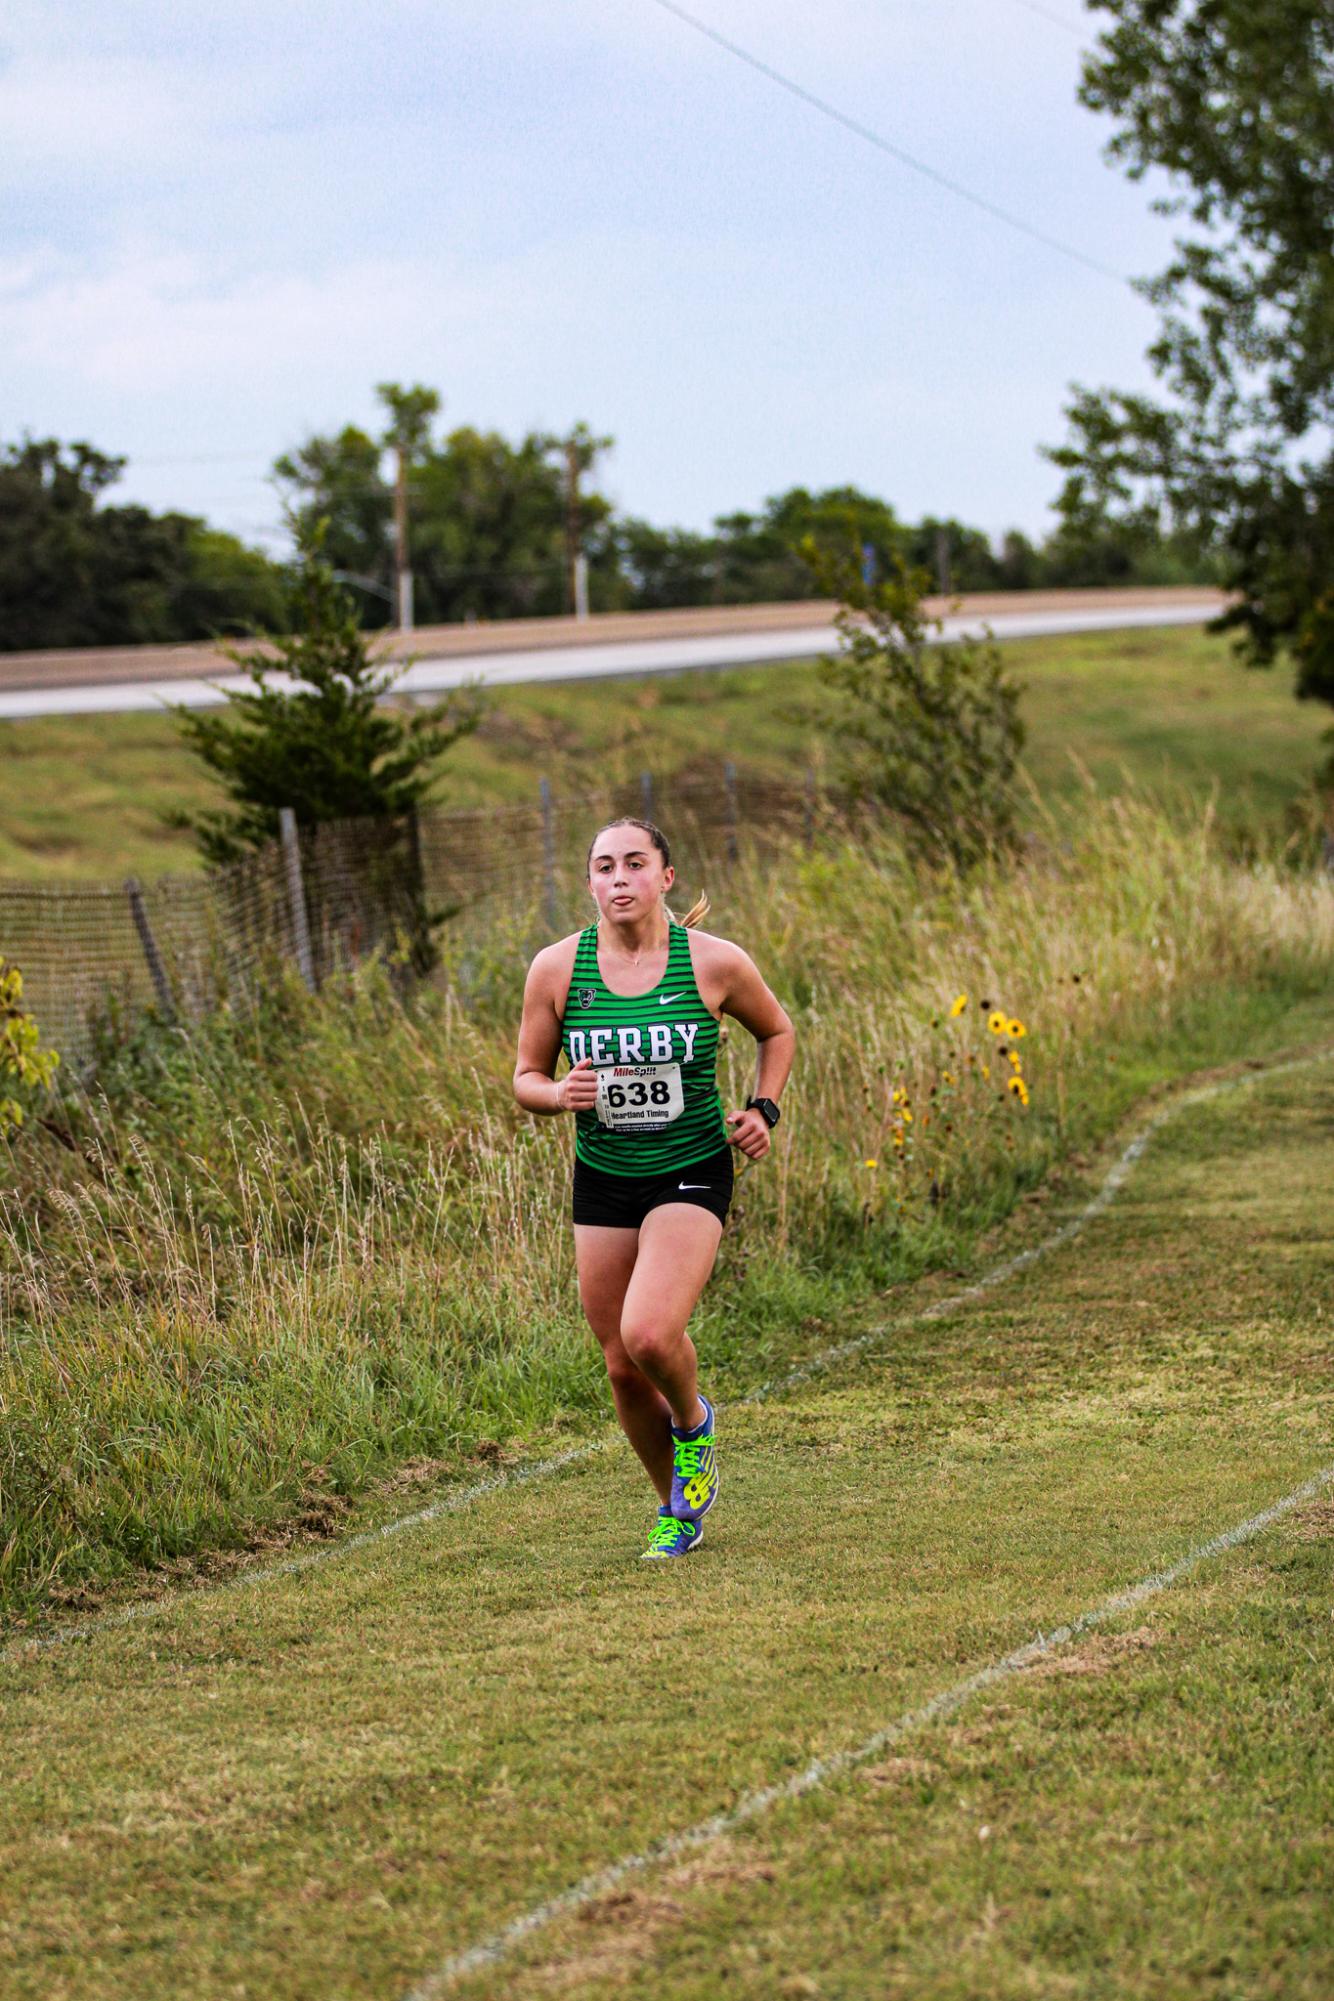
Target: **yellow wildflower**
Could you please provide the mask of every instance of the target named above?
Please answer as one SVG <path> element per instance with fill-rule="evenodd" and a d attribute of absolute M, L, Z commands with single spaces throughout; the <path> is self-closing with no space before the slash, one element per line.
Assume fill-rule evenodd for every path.
<path fill-rule="evenodd" d="M 965 994 L 960 994 L 953 1003 L 950 1010 L 950 1019 L 960 1016 L 967 1006 L 969 997 Z"/>
<path fill-rule="evenodd" d="M 956 1080 L 952 1073 L 946 1071 L 942 1073 L 942 1080 L 947 1084 L 954 1084 Z"/>
<path fill-rule="evenodd" d="M 1007 1026 L 1007 1031 L 1012 1038 L 1018 1039 L 1026 1034 L 1026 1029 L 1021 1020 L 1011 1019 Z"/>
<path fill-rule="evenodd" d="M 994 1034 L 999 1035 L 1005 1033 L 1007 1025 L 1006 1018 L 998 1011 L 993 1011 L 988 1019 L 988 1028 Z"/>
<path fill-rule="evenodd" d="M 903 1109 L 902 1116 L 906 1123 L 911 1123 L 914 1116 L 910 1108 L 905 1105 Z"/>
<path fill-rule="evenodd" d="M 981 1067 L 981 1074 L 983 1078 L 989 1080 L 990 1074 L 990 1066 L 983 1064 Z"/>
<path fill-rule="evenodd" d="M 1023 1094 L 1027 1090 L 1021 1077 L 1013 1076 L 1008 1081 L 1006 1087 L 1011 1093 Z"/>
<path fill-rule="evenodd" d="M 1014 1072 L 1018 1074 L 1021 1070 L 1021 1060 L 1016 1051 L 1009 1051 L 1009 1061 Z"/>
<path fill-rule="evenodd" d="M 864 1165 L 869 1168 L 874 1168 L 879 1164 L 876 1158 L 868 1158 L 864 1161 Z"/>

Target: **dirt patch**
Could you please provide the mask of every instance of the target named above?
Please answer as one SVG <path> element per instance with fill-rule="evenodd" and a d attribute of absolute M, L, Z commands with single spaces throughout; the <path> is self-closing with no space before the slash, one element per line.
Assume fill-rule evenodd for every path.
<path fill-rule="evenodd" d="M 1025 1671 L 1025 1679 L 1038 1679 L 1107 1673 L 1125 1657 L 1156 1647 L 1159 1635 L 1146 1626 L 1124 1634 L 1099 1634 L 1077 1647 L 1061 1651 L 1039 1661 Z"/>
<path fill-rule="evenodd" d="M 448 1470 L 447 1462 L 441 1459 L 424 1457 L 407 1461 L 381 1483 L 383 1491 L 393 1491 L 418 1488 L 439 1481 Z"/>
<path fill-rule="evenodd" d="M 548 1992 L 580 1994 L 597 1980 L 614 1987 L 625 1985 L 651 1952 L 661 1932 L 684 1916 L 684 1900 L 692 1890 L 711 1887 L 738 1889 L 775 1880 L 777 1870 L 765 1860 L 737 1860 L 729 1843 L 721 1842 L 656 1876 L 652 1884 L 623 1886 L 591 1901 L 577 1913 L 577 1947 L 559 1962 L 532 1969 L 533 1984 Z"/>
<path fill-rule="evenodd" d="M 1295 1512 L 1293 1522 L 1295 1536 L 1299 1541 L 1310 1542 L 1334 1540 L 1334 1500 L 1318 1500 Z"/>
<path fill-rule="evenodd" d="M 933 1780 L 938 1776 L 938 1768 L 930 1759 L 908 1756 L 889 1758 L 865 1769 L 862 1776 L 867 1782 L 878 1785 L 900 1785 Z"/>

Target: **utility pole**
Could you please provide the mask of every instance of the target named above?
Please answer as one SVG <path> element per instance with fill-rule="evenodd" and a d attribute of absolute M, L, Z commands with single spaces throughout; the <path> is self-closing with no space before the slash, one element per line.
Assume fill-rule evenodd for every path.
<path fill-rule="evenodd" d="M 588 564 L 582 547 L 583 515 L 579 488 L 582 475 L 591 470 L 598 456 L 615 442 L 609 437 L 595 437 L 583 422 L 576 424 L 567 438 L 552 438 L 549 445 L 563 454 L 565 465 L 565 563 L 568 609 L 577 619 L 588 617 Z"/>
<path fill-rule="evenodd" d="M 941 596 L 950 597 L 952 585 L 950 557 L 950 536 L 948 527 L 942 524 L 937 526 L 935 540 L 936 565 L 938 590 Z"/>
<path fill-rule="evenodd" d="M 394 503 L 396 582 L 395 605 L 397 628 L 407 632 L 413 628 L 413 579 L 411 569 L 408 530 L 407 469 L 408 453 L 401 437 L 395 442 L 396 462 L 395 499 Z"/>
<path fill-rule="evenodd" d="M 442 408 L 439 393 L 420 384 L 405 389 L 396 383 L 380 383 L 376 392 L 392 419 L 382 442 L 397 455 L 394 504 L 396 589 L 395 594 L 396 623 L 402 631 L 413 629 L 413 581 L 410 558 L 408 508 L 408 470 L 412 459 L 428 441 L 430 420 Z"/>
<path fill-rule="evenodd" d="M 565 442 L 566 464 L 566 563 L 569 591 L 569 607 L 574 616 L 579 617 L 579 582 L 578 567 L 580 552 L 580 531 L 579 480 L 581 471 L 578 429 Z"/>

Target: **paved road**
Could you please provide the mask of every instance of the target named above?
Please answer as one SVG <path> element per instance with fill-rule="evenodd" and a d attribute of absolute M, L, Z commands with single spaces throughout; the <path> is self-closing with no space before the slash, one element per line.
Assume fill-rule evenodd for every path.
<path fill-rule="evenodd" d="M 405 692 L 428 697 L 471 681 L 492 685 L 707 669 L 808 658 L 837 645 L 828 605 L 802 604 L 606 616 L 578 624 L 568 619 L 429 628 L 387 643 L 387 652 L 411 657 L 398 686 Z M 226 689 L 249 685 L 212 646 L 195 646 L 0 655 L 0 718 L 154 710 L 172 702 L 195 708 L 219 704 Z M 931 614 L 944 616 L 943 637 L 954 638 L 989 626 L 998 640 L 1084 631 L 1203 623 L 1217 614 L 1224 600 L 1210 589 L 1000 593 L 955 600 L 952 612 L 941 601 L 927 600 Z"/>

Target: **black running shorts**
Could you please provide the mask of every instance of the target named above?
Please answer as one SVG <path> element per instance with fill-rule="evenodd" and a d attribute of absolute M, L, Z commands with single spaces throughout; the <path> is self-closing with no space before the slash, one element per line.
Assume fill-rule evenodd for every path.
<path fill-rule="evenodd" d="M 575 1224 L 591 1224 L 637 1229 L 651 1209 L 666 1203 L 681 1202 L 704 1207 L 725 1224 L 733 1191 L 734 1171 L 732 1147 L 725 1145 L 706 1159 L 658 1176 L 620 1176 L 588 1165 L 576 1156 L 573 1176 L 572 1219 Z"/>

